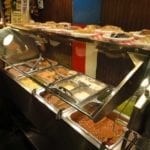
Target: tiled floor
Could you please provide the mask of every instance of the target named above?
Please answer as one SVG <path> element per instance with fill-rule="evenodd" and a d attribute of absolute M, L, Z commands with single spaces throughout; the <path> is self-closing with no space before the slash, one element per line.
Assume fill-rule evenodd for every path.
<path fill-rule="evenodd" d="M 0 105 L 1 103 L 0 108 L 0 150 L 35 150 L 35 149 L 29 142 L 19 129 L 17 127 L 15 123 L 12 119 L 10 115 L 9 109 L 7 109 L 1 102 Z"/>
<path fill-rule="evenodd" d="M 29 144 L 27 140 L 22 134 L 20 131 L 15 131 L 1 130 L 0 133 L 0 150 L 33 150 L 34 148 Z"/>

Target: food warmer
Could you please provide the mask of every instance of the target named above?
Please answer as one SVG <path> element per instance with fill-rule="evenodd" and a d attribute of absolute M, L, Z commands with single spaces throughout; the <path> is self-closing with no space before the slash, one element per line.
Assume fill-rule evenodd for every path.
<path fill-rule="evenodd" d="M 80 38 L 47 32 L 39 30 L 27 30 L 7 27 L 1 30 L 1 47 L 0 51 L 1 67 L 1 79 L 3 80 L 4 84 L 2 89 L 4 98 L 12 100 L 18 108 L 39 132 L 33 133 L 29 136 L 27 136 L 31 142 L 42 149 L 42 145 L 47 149 L 52 145 L 58 148 L 64 147 L 64 149 L 117 149 L 121 144 L 125 145 L 128 143 L 123 140 L 124 138 L 128 139 L 129 128 L 135 130 L 134 123 L 131 123 L 135 116 L 128 117 L 121 112 L 118 112 L 116 109 L 119 105 L 128 99 L 132 100 L 138 89 L 140 89 L 137 95 L 137 99 L 141 96 L 144 91 L 144 88 L 139 88 L 144 77 L 146 78 L 147 74 L 149 60 L 148 51 L 142 48 L 121 45 L 104 41 L 98 42 L 84 38 Z M 97 61 L 96 78 L 91 77 L 90 75 L 79 72 L 59 62 L 59 60 L 53 60 L 49 54 L 48 56 L 48 51 L 55 51 L 55 43 L 64 43 L 64 41 L 68 42 L 70 46 L 73 41 L 80 41 L 96 45 Z M 52 44 L 46 41 L 53 41 L 54 49 L 50 46 Z M 51 47 L 51 49 L 46 50 L 42 48 Z M 54 142 L 48 142 L 50 138 Z M 6 92 L 10 94 L 5 94 Z"/>

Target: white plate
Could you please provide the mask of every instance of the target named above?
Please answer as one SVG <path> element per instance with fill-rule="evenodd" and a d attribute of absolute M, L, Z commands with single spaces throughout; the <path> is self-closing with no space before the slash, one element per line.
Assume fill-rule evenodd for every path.
<path fill-rule="evenodd" d="M 137 37 L 138 38 L 142 38 L 146 36 L 144 35 L 142 35 L 141 36 L 140 31 L 138 32 L 139 31 L 136 32 L 132 32 L 133 36 Z"/>
<path fill-rule="evenodd" d="M 71 34 L 72 32 L 72 30 L 62 29 L 52 29 L 47 27 L 45 28 L 41 29 L 48 32 L 61 33 L 65 33 L 63 34 L 67 33 L 65 34 Z"/>
<path fill-rule="evenodd" d="M 75 37 L 87 38 L 93 36 L 97 34 L 95 33 L 82 33 L 76 32 L 72 32 L 71 35 Z"/>
<path fill-rule="evenodd" d="M 118 42 L 116 41 L 120 42 L 123 42 L 130 41 L 134 39 L 134 37 L 124 38 L 117 38 L 111 37 L 111 33 L 106 33 L 108 34 L 104 34 L 102 37 L 105 39 L 114 41 Z"/>
<path fill-rule="evenodd" d="M 96 34 L 97 33 L 103 34 L 107 33 L 105 34 L 110 34 L 114 32 L 115 31 L 106 31 L 99 29 L 95 29 Z"/>
<path fill-rule="evenodd" d="M 46 31 L 53 32 L 60 32 L 62 30 L 60 29 L 56 29 L 58 28 L 53 29 L 53 28 L 46 27 L 41 29 Z"/>

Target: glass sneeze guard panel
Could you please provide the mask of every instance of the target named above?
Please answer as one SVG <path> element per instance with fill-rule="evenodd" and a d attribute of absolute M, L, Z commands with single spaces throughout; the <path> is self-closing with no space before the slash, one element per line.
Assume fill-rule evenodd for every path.
<path fill-rule="evenodd" d="M 0 51 L 1 57 L 2 57 L 7 61 L 12 64 L 22 62 L 31 59 L 39 57 L 39 51 L 34 38 L 30 36 L 30 34 L 26 32 L 21 31 L 16 29 L 12 29 L 8 27 L 0 30 L 0 43 L 1 47 Z"/>

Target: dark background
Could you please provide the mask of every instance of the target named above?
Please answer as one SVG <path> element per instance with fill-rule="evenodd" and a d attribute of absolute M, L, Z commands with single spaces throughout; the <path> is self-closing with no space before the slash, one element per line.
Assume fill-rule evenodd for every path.
<path fill-rule="evenodd" d="M 146 28 L 150 28 L 150 9 L 149 11 L 150 4 L 150 0 L 102 0 L 101 11 L 100 18 L 99 18 L 102 25 L 109 24 L 116 25 L 121 27 L 125 30 L 138 30 Z M 63 21 L 72 22 L 72 0 L 44 0 L 44 9 L 40 9 L 39 12 L 39 16 L 35 16 L 34 18 L 35 20 L 43 22 L 51 20 L 61 22 L 59 21 Z M 37 0 L 33 0 L 31 1 L 35 1 Z"/>

